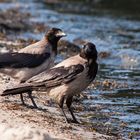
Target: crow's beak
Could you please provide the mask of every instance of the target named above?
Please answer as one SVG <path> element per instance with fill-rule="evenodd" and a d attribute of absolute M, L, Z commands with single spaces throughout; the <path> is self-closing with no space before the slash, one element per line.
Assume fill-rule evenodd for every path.
<path fill-rule="evenodd" d="M 59 31 L 58 33 L 57 31 L 56 37 L 65 37 L 66 35 L 63 31 Z"/>

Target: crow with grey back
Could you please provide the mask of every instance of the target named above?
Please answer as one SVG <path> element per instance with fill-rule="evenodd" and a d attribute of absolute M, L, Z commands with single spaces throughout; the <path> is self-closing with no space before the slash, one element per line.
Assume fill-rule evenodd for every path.
<path fill-rule="evenodd" d="M 25 83 L 17 85 L 17 87 L 10 89 L 5 90 L 2 95 L 3 96 L 20 94 L 21 93 L 27 92 L 31 92 L 35 90 L 46 90 L 46 94 L 50 96 L 53 100 L 55 100 L 61 109 L 64 116 L 65 116 L 66 122 L 70 122 L 70 121 L 67 117 L 63 109 L 63 106 L 64 102 L 65 102 L 70 112 L 73 119 L 72 122 L 77 123 L 79 123 L 78 122 L 71 108 L 72 100 L 74 95 L 78 94 L 87 88 L 88 85 L 93 81 L 96 76 L 98 69 L 98 65 L 96 61 L 97 59 L 97 52 L 96 48 L 94 44 L 89 42 L 85 44 L 83 48 L 81 50 L 80 54 L 77 55 L 69 58 L 63 61 L 52 68 L 48 71 L 45 71 L 36 76 L 35 76 L 30 79 Z"/>
<path fill-rule="evenodd" d="M 19 83 L 23 83 L 32 77 L 42 72 L 43 71 L 48 69 L 54 65 L 55 56 L 57 55 L 57 44 L 61 37 L 66 36 L 66 35 L 61 29 L 55 28 L 53 28 L 49 30 L 41 40 L 22 49 L 17 52 L 13 52 L 3 53 L 0 54 L 0 72 L 6 74 L 19 81 Z M 28 94 L 35 108 L 36 107 L 37 107 L 31 95 L 32 94 L 28 92 Z M 22 103 L 25 104 L 24 101 L 22 93 L 20 95 Z"/>

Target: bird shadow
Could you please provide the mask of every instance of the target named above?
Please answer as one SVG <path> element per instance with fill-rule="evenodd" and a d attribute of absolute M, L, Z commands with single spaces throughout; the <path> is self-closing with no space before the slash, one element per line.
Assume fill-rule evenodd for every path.
<path fill-rule="evenodd" d="M 29 109 L 33 109 L 38 110 L 44 112 L 48 112 L 48 109 L 47 109 L 40 107 L 35 107 L 31 105 L 25 104 L 26 105 L 21 104 L 20 105 L 24 106 Z"/>
<path fill-rule="evenodd" d="M 17 103 L 19 102 L 14 102 L 14 105 L 15 104 L 22 107 L 27 107 L 25 108 L 37 110 L 44 112 L 48 112 L 48 109 L 47 109 L 40 107 L 35 107 L 31 105 L 27 104 Z M 6 99 L 1 102 L 2 103 L 8 103 L 9 104 L 10 102 L 12 107 L 13 103 L 13 101 L 11 101 Z"/>

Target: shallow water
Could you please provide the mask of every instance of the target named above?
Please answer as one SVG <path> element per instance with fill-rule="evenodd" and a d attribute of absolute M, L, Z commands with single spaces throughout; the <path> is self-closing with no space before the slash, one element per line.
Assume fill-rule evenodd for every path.
<path fill-rule="evenodd" d="M 32 14 L 32 17 L 29 19 L 33 22 L 37 22 L 44 23 L 52 27 L 58 27 L 63 29 L 68 35 L 66 39 L 70 41 L 83 40 L 91 41 L 95 43 L 97 47 L 98 52 L 107 52 L 110 54 L 105 58 L 100 58 L 98 61 L 100 65 L 100 69 L 97 77 L 97 81 L 112 80 L 116 82 L 120 86 L 109 86 L 109 88 L 97 87 L 94 89 L 90 88 L 90 93 L 93 99 L 89 99 L 84 101 L 85 105 L 87 104 L 90 106 L 95 105 L 102 105 L 105 107 L 100 110 L 100 112 L 111 112 L 110 120 L 106 120 L 106 124 L 108 122 L 112 123 L 116 126 L 120 127 L 124 135 L 127 139 L 130 132 L 140 132 L 140 114 L 139 116 L 140 108 L 140 51 L 140 21 L 132 15 L 128 15 L 118 16 L 115 14 L 113 15 L 112 11 L 106 13 L 106 14 L 102 11 L 97 14 L 86 15 L 82 14 L 66 13 L 59 13 L 49 5 L 42 2 L 38 2 L 35 0 L 26 1 L 24 0 L 19 0 L 9 3 L 0 3 L 0 10 L 4 10 L 16 7 L 22 11 L 26 11 Z M 19 34 L 19 38 L 32 38 L 36 39 L 40 38 L 44 34 L 33 35 L 35 34 L 29 32 Z M 95 121 L 92 117 L 92 113 L 87 111 L 86 115 L 90 115 L 91 119 L 90 120 L 94 122 Z M 120 126 L 122 122 L 127 124 L 123 128 Z M 134 136 L 133 139 L 140 138 L 140 136 Z M 116 119 L 116 121 L 113 120 Z"/>

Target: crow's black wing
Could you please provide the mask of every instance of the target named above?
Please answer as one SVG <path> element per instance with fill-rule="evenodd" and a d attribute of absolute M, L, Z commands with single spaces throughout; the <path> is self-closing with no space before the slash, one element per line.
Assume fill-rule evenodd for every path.
<path fill-rule="evenodd" d="M 49 72 L 44 72 L 30 79 L 30 81 L 28 81 L 28 83 L 19 84 L 19 85 L 13 88 L 8 89 L 3 92 L 3 94 L 1 94 L 1 96 L 14 95 L 27 92 L 30 91 L 32 91 L 37 88 L 37 89 L 42 87 L 49 88 L 56 86 L 58 86 L 64 83 L 68 83 L 72 81 L 76 78 L 78 74 L 82 73 L 84 69 L 84 66 L 79 64 L 80 65 L 74 65 L 66 68 L 64 67 L 53 68 L 48 71 Z"/>
<path fill-rule="evenodd" d="M 84 68 L 84 66 L 80 64 L 76 65 L 73 65 L 69 67 L 58 67 L 50 69 L 48 72 L 44 72 L 36 76 L 35 76 L 28 81 L 30 83 L 32 83 L 36 85 L 42 85 L 40 84 L 47 86 L 45 87 L 50 87 L 59 85 L 63 83 L 67 83 L 73 81 L 76 77 L 76 76 L 82 72 L 83 72 Z"/>
<path fill-rule="evenodd" d="M 0 54 L 0 68 L 21 68 L 26 67 L 31 68 L 36 67 L 40 65 L 50 57 L 50 53 L 39 54 L 35 54 L 21 53 L 16 52 L 12 53 L 4 53 Z"/>

